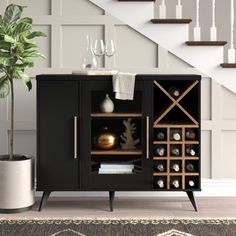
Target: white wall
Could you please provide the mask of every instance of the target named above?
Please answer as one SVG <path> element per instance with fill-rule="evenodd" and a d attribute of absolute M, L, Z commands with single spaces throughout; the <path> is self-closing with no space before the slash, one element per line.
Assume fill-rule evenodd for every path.
<path fill-rule="evenodd" d="M 156 73 L 200 73 L 179 59 L 112 17 L 93 5 L 87 0 L 43 0 L 39 1 L 27 0 L 17 0 L 13 1 L 1 0 L 0 11 L 1 13 L 9 1 L 29 6 L 28 7 L 25 14 L 34 17 L 35 29 L 44 31 L 48 34 L 48 38 L 38 40 L 41 49 L 47 56 L 47 60 L 37 60 L 36 68 L 29 70 L 29 74 L 33 77 L 37 74 L 48 73 L 71 73 L 72 70 L 77 70 L 79 69 L 86 45 L 85 35 L 90 34 L 94 38 L 110 38 L 115 39 L 117 52 L 114 58 L 106 58 L 102 63 L 107 67 L 116 67 L 125 70 L 135 71 L 143 73 L 149 72 Z M 211 179 L 224 178 L 236 178 L 236 172 L 234 168 L 236 165 L 236 159 L 234 143 L 236 139 L 236 110 L 231 108 L 236 107 L 236 96 L 226 89 L 209 78 L 203 78 L 202 85 L 202 174 L 203 178 Z M 20 81 L 16 81 L 16 113 L 15 152 L 22 153 L 36 154 L 36 99 L 35 80 L 33 91 L 29 94 Z M 9 110 L 9 104 L 7 99 L 0 101 L 0 154 L 6 153 L 8 148 Z"/>

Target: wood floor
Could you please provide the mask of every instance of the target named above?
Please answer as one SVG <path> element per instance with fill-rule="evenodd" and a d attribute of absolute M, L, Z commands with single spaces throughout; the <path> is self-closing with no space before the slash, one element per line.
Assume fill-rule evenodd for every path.
<path fill-rule="evenodd" d="M 185 198 L 147 198 L 139 197 L 135 198 L 127 197 L 116 197 L 114 204 L 114 212 L 110 212 L 108 198 L 102 197 L 97 198 L 93 197 L 87 198 L 67 198 L 51 197 L 42 212 L 38 212 L 39 198 L 32 210 L 24 213 L 12 214 L 0 214 L 0 218 L 18 218 L 25 217 L 30 218 L 37 217 L 35 218 L 67 217 L 120 217 L 118 218 L 127 217 L 155 217 L 159 218 L 166 217 L 190 218 L 194 217 L 199 218 L 216 218 L 236 218 L 236 198 L 208 198 L 198 197 L 197 200 L 199 211 L 195 212 L 187 197 Z"/>

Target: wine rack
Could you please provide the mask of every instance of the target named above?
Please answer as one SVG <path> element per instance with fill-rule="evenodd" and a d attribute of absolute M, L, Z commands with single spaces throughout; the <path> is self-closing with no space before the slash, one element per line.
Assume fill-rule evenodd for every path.
<path fill-rule="evenodd" d="M 182 190 L 196 190 L 200 189 L 200 109 L 198 96 L 199 88 L 199 81 L 185 80 L 181 81 L 163 80 L 154 80 L 154 111 L 153 138 L 153 159 L 154 163 L 153 174 L 153 182 L 155 190 Z M 177 96 L 175 98 L 170 92 L 174 87 L 178 88 Z M 159 164 L 163 167 L 161 170 L 156 169 Z M 169 89 L 171 84 L 171 90 Z"/>

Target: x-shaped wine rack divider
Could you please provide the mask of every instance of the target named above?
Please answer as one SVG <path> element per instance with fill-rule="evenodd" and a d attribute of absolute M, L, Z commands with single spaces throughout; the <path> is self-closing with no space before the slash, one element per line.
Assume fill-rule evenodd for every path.
<path fill-rule="evenodd" d="M 182 109 L 182 111 L 195 125 L 199 125 L 199 124 L 185 109 L 179 102 L 196 86 L 199 82 L 200 81 L 196 81 L 184 91 L 182 95 L 176 100 L 156 81 L 154 81 L 154 83 L 169 99 L 173 102 L 162 114 L 154 123 L 154 127 L 166 116 L 168 112 L 169 112 L 176 106 L 178 106 L 181 111 Z"/>

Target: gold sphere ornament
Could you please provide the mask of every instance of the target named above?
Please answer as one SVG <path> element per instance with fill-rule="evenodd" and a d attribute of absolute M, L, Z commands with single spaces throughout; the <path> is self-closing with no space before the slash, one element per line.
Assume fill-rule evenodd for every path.
<path fill-rule="evenodd" d="M 106 149 L 107 150 L 112 149 L 116 147 L 118 142 L 118 136 L 116 134 L 109 132 L 107 127 L 104 127 L 103 131 L 99 134 L 97 136 L 95 139 L 95 144 L 98 148 L 102 149 Z"/>

